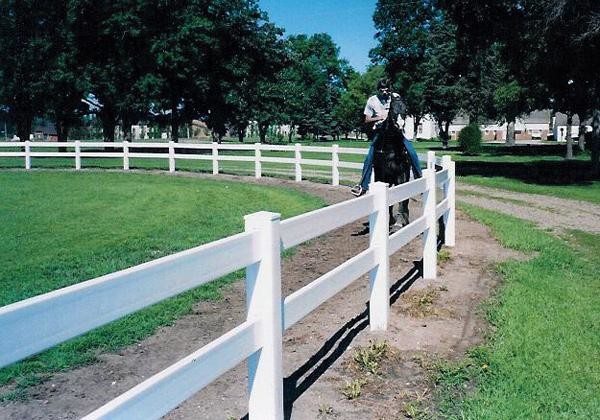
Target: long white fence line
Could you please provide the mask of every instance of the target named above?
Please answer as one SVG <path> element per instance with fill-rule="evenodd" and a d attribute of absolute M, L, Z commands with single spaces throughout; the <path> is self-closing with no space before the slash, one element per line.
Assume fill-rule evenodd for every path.
<path fill-rule="evenodd" d="M 86 416 L 86 419 L 159 418 L 240 362 L 249 360 L 249 414 L 251 419 L 283 419 L 282 358 L 282 333 L 364 274 L 369 273 L 369 317 L 371 330 L 386 330 L 389 318 L 389 257 L 422 233 L 423 278 L 436 278 L 436 222 L 441 216 L 445 222 L 444 236 L 447 245 L 454 245 L 455 210 L 454 195 L 454 163 L 446 156 L 440 160 L 428 153 L 428 166 L 422 178 L 391 188 L 380 182 L 371 185 L 369 194 L 281 221 L 279 214 L 262 212 L 246 216 L 245 232 L 136 266 L 12 304 L 0 308 L 0 367 L 8 365 L 133 312 L 242 268 L 246 268 L 247 319 L 243 323 Z M 369 219 L 370 243 L 367 249 L 290 295 L 283 298 L 281 288 L 281 252 L 294 246 L 365 217 Z M 388 228 L 388 206 L 416 195 L 423 196 L 423 215 L 390 236 Z M 218 148 L 207 144 L 213 151 L 207 158 L 218 164 Z M 128 158 L 141 154 L 131 152 L 123 145 L 124 169 Z M 170 151 L 179 147 L 169 144 L 169 160 L 174 162 L 178 155 Z M 76 159 L 84 156 L 79 144 L 71 155 Z M 296 157 L 289 162 L 298 168 L 298 146 L 292 146 Z M 26 143 L 25 161 L 36 155 Z M 436 189 L 442 186 L 442 199 L 436 205 Z M 260 170 L 260 159 L 256 160 L 255 156 L 238 157 L 252 160 Z M 265 147 L 252 145 L 259 153 Z M 435 172 L 435 163 L 441 164 L 441 170 Z M 342 148 L 334 148 L 339 153 L 345 153 Z"/>
<path fill-rule="evenodd" d="M 0 157 L 23 157 L 25 169 L 31 169 L 31 158 L 57 157 L 74 159 L 75 170 L 81 170 L 84 158 L 121 158 L 123 170 L 130 170 L 130 159 L 167 159 L 170 172 L 175 172 L 177 161 L 192 160 L 212 161 L 212 174 L 217 175 L 220 171 L 219 162 L 231 161 L 244 162 L 254 162 L 254 172 L 256 179 L 263 176 L 262 163 L 273 163 L 293 165 L 294 180 L 299 181 L 303 180 L 303 165 L 330 167 L 332 185 L 337 186 L 340 182 L 340 169 L 362 170 L 362 163 L 343 161 L 339 155 L 366 155 L 367 148 L 345 148 L 335 144 L 330 147 L 322 146 L 305 146 L 299 143 L 294 145 L 241 144 L 197 143 L 191 144 L 169 142 L 165 143 L 95 142 L 36 142 L 26 141 L 21 143 L 7 142 L 0 142 Z M 331 154 L 331 160 L 302 158 L 305 152 L 313 152 Z M 294 157 L 279 157 L 263 156 L 263 152 L 286 152 L 293 153 Z M 427 161 L 427 167 L 431 169 L 435 165 L 441 166 L 441 160 L 430 161 L 429 156 L 420 156 L 420 160 Z M 240 151 L 253 153 L 239 156 L 219 153 L 225 151 Z M 65 151 L 34 150 L 60 147 L 68 149 Z M 22 148 L 25 150 L 5 152 L 2 148 Z M 183 151 L 196 151 L 196 153 L 187 153 Z M 204 149 L 205 153 L 197 152 Z"/>

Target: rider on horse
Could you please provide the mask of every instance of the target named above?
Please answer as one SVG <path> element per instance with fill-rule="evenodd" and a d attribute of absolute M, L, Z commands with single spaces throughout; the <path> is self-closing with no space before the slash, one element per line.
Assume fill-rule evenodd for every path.
<path fill-rule="evenodd" d="M 373 166 L 374 154 L 374 146 L 378 139 L 382 134 L 382 123 L 387 117 L 392 101 L 401 101 L 400 95 L 391 92 L 390 87 L 390 82 L 386 79 L 382 79 L 377 83 L 378 94 L 371 96 L 368 100 L 364 111 L 365 119 L 365 123 L 372 124 L 372 130 L 369 130 L 368 136 L 371 143 L 367 154 L 364 161 L 362 175 L 360 183 L 353 187 L 350 191 L 356 196 L 360 196 L 366 193 L 368 189 Z M 418 157 L 414 148 L 409 140 L 402 136 L 404 145 L 407 151 L 411 161 L 411 166 L 415 179 L 422 176 Z M 400 127 L 404 126 L 404 121 L 399 118 Z"/>

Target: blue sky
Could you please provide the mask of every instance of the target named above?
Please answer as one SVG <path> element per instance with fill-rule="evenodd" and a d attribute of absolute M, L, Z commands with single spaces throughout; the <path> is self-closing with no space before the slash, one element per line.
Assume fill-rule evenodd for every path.
<path fill-rule="evenodd" d="M 260 7 L 269 14 L 270 21 L 285 29 L 287 35 L 305 33 L 309 35 L 321 32 L 329 33 L 340 48 L 341 57 L 346 58 L 356 70 L 363 72 L 370 63 L 368 51 L 376 45 L 373 38 L 375 31 L 372 20 L 376 0 L 259 0 Z"/>

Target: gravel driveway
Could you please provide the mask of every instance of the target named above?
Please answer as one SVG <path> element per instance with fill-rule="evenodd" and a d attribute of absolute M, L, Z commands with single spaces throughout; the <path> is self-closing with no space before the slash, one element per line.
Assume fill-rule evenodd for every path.
<path fill-rule="evenodd" d="M 534 194 L 517 193 L 493 188 L 457 183 L 457 200 L 466 203 L 507 214 L 519 218 L 531 221 L 543 228 L 548 228 L 558 233 L 571 229 L 580 230 L 595 233 L 600 233 L 600 205 L 582 201 L 559 198 L 549 196 Z"/>

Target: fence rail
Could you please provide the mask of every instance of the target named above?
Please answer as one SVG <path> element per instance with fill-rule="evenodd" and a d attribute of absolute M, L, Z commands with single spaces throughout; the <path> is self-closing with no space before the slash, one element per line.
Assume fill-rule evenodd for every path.
<path fill-rule="evenodd" d="M 260 212 L 246 216 L 245 232 L 146 263 L 35 297 L 0 308 L 0 367 L 13 363 L 111 321 L 244 267 L 246 271 L 247 318 L 245 322 L 160 372 L 88 415 L 86 419 L 109 418 L 159 418 L 243 360 L 249 360 L 249 414 L 251 419 L 283 419 L 282 358 L 282 333 L 330 298 L 366 273 L 370 274 L 369 317 L 371 330 L 386 330 L 389 316 L 389 256 L 422 234 L 423 278 L 435 278 L 437 261 L 437 219 L 443 217 L 445 245 L 454 246 L 454 199 L 455 177 L 454 164 L 447 155 L 438 160 L 430 151 L 423 178 L 390 188 L 381 182 L 372 183 L 368 195 L 281 221 L 278 213 Z M 285 298 L 281 294 L 281 251 L 366 217 L 369 219 L 370 243 L 367 249 Z M 416 195 L 422 196 L 423 215 L 393 234 L 389 234 L 388 206 Z M 170 168 L 174 169 L 175 150 L 187 145 L 159 144 L 169 150 Z M 123 150 L 117 154 L 124 159 L 124 169 L 130 156 L 129 147 L 139 147 L 133 144 L 123 144 Z M 276 146 L 295 153 L 293 163 L 297 172 L 299 146 Z M 229 150 L 258 150 L 258 158 L 263 147 L 228 145 Z M 206 148 L 212 151 L 211 160 L 219 153 L 214 145 L 193 145 L 193 148 Z M 18 155 L 27 159 L 32 156 L 31 144 L 25 144 L 26 151 Z M 81 144 L 76 145 L 75 157 L 81 159 L 82 155 Z M 442 186 L 442 199 L 437 203 L 435 190 Z M 332 155 L 343 149 L 333 147 Z M 258 174 L 262 159 L 257 159 Z M 442 166 L 436 174 L 435 164 Z M 336 168 L 334 158 L 329 164 Z M 49 143 L 53 148 L 61 144 Z"/>
<path fill-rule="evenodd" d="M 83 160 L 91 158 L 119 158 L 123 160 L 123 170 L 130 170 L 130 159 L 168 159 L 170 172 L 176 171 L 177 161 L 211 161 L 213 175 L 220 172 L 219 162 L 255 162 L 254 174 L 257 179 L 262 177 L 262 163 L 273 163 L 294 165 L 294 178 L 298 181 L 303 180 L 303 166 L 322 167 L 330 168 L 332 185 L 339 185 L 340 179 L 339 169 L 361 169 L 363 163 L 343 161 L 339 155 L 365 155 L 368 149 L 340 147 L 336 144 L 330 147 L 320 146 L 305 146 L 299 143 L 294 145 L 238 144 L 201 143 L 197 144 L 178 143 L 170 142 L 166 143 L 124 142 L 115 143 L 95 142 L 36 142 L 26 141 L 21 143 L 7 142 L 0 142 L 0 157 L 24 158 L 24 169 L 32 169 L 31 158 L 70 158 L 74 160 L 75 169 L 81 169 Z M 304 158 L 302 153 L 326 153 L 331 155 L 331 160 Z M 293 153 L 295 157 L 282 157 L 264 156 L 263 152 L 282 152 Z M 246 155 L 230 155 L 231 151 L 248 152 Z M 2 151 L 3 148 L 19 148 L 24 150 L 16 151 Z M 40 149 L 49 149 L 63 148 L 67 151 L 41 150 Z M 441 159 L 436 159 L 435 164 L 441 166 Z M 426 161 L 427 157 L 419 155 L 420 160 Z"/>

